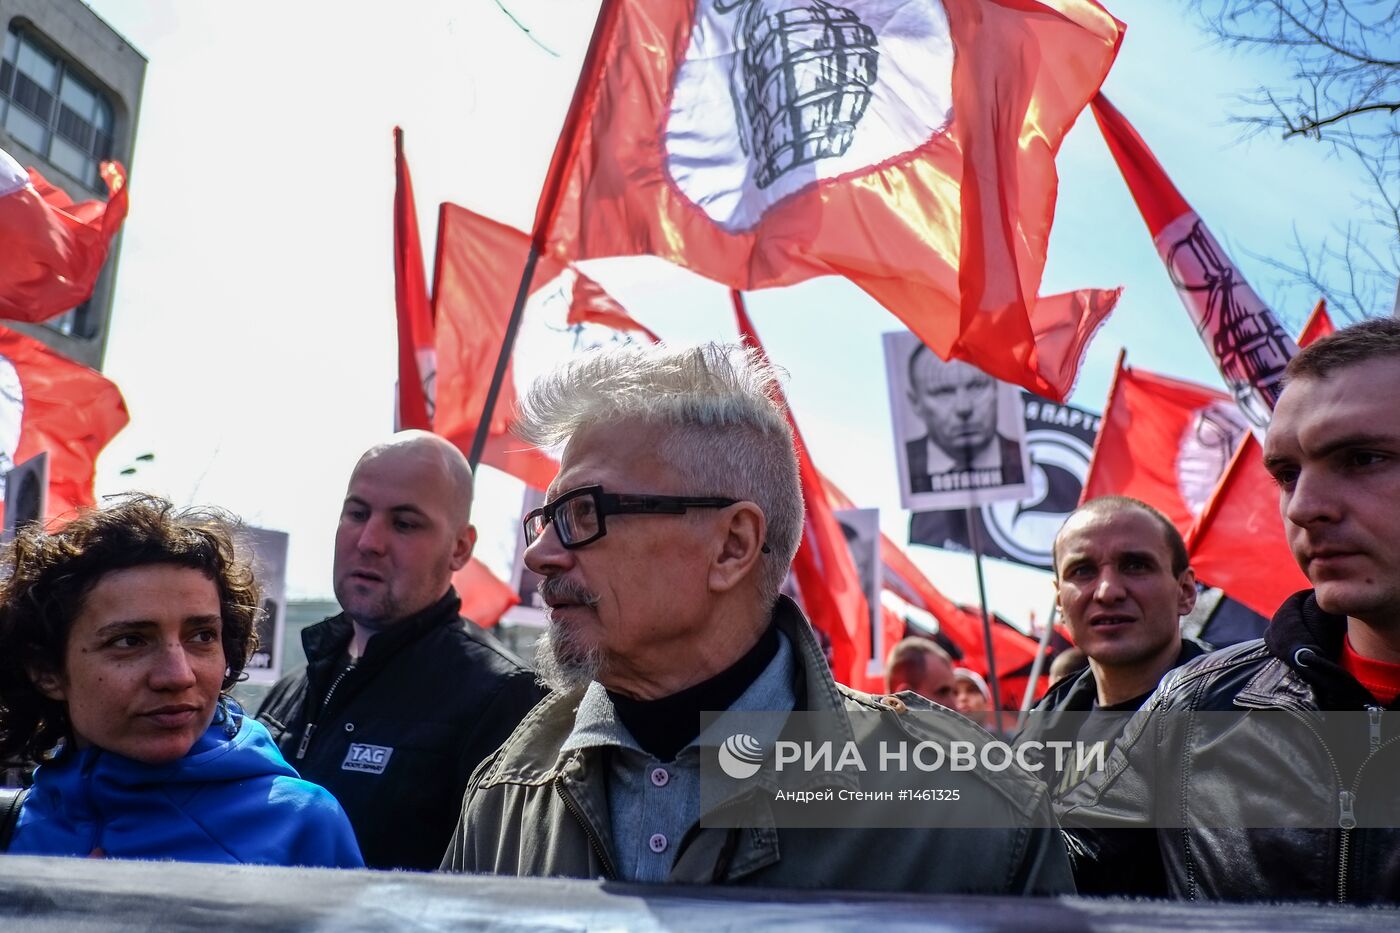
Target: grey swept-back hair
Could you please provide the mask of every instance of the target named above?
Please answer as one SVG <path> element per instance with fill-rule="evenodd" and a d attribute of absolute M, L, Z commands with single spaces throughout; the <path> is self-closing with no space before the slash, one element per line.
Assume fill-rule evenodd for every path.
<path fill-rule="evenodd" d="M 766 604 L 775 602 L 801 538 L 804 508 L 792 435 L 784 412 L 776 400 L 779 372 L 753 348 L 713 343 L 679 350 L 661 345 L 608 348 L 585 354 L 536 381 L 523 400 L 516 430 L 526 440 L 544 448 L 566 441 L 589 426 L 625 421 L 662 428 L 667 433 L 657 452 L 687 485 L 686 495 L 731 497 L 756 503 L 766 516 L 769 553 L 763 557 L 758 589 Z"/>

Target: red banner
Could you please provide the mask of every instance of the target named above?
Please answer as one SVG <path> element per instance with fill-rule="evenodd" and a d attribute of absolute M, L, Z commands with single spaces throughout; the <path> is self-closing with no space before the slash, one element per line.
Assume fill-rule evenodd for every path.
<path fill-rule="evenodd" d="M 95 505 L 93 486 L 96 457 L 109 441 L 130 420 L 119 388 L 99 373 L 71 361 L 37 341 L 0 326 L 0 473 L 45 451 L 49 457 L 49 491 L 47 517 L 61 517 L 79 507 Z"/>
<path fill-rule="evenodd" d="M 1101 93 L 1092 100 L 1093 114 L 1135 200 L 1166 268 L 1192 321 L 1246 418 L 1256 427 L 1265 427 L 1281 389 L 1283 369 L 1298 348 L 1168 177 L 1139 134 Z"/>
<path fill-rule="evenodd" d="M 432 429 L 432 385 L 436 367 L 432 313 L 428 296 L 423 257 L 411 179 L 403 148 L 403 134 L 399 127 L 394 128 L 396 179 L 394 206 L 394 264 L 398 343 L 398 403 L 396 413 L 396 429 Z"/>
<path fill-rule="evenodd" d="M 1162 511 L 1184 535 L 1205 506 L 1247 426 L 1233 401 L 1225 394 L 1210 388 L 1124 366 L 1121 353 L 1081 496 L 1081 502 L 1103 495 L 1123 495 L 1139 499 Z"/>
<path fill-rule="evenodd" d="M 1063 400 L 1073 383 L 1083 348 L 1117 298 L 1112 290 L 1037 300 L 1056 195 L 1055 153 L 1069 127 L 1099 87 L 1116 54 L 1123 26 L 1092 0 L 950 0 L 892 5 L 861 0 L 813 4 L 799 15 L 761 0 L 726 5 L 679 0 L 617 0 L 605 3 L 537 211 L 536 239 L 557 257 L 576 259 L 652 253 L 740 290 L 792 284 L 819 275 L 844 275 L 894 313 L 942 357 L 962 357 L 999 378 Z"/>
<path fill-rule="evenodd" d="M 128 197 L 125 170 L 116 162 L 102 162 L 99 172 L 110 193 L 109 202 L 92 201 L 75 204 L 67 194 L 51 184 L 32 168 L 26 173 L 13 158 L 0 149 L 0 259 L 0 318 L 38 323 L 78 306 L 90 297 L 104 265 L 110 246 L 128 212 Z"/>
<path fill-rule="evenodd" d="M 1187 547 L 1198 579 L 1224 590 L 1230 597 L 1269 618 L 1289 595 L 1311 586 L 1289 549 L 1277 484 L 1264 468 L 1260 444 L 1251 433 L 1244 439 L 1201 516 L 1187 534 Z M 1334 329 L 1321 301 L 1300 334 L 1299 343 L 1303 347 Z"/>
<path fill-rule="evenodd" d="M 433 304 L 436 323 L 436 357 L 438 361 L 434 430 L 465 450 L 470 448 L 482 410 L 490 377 L 502 344 L 515 293 L 529 250 L 529 238 L 522 232 L 452 204 L 441 205 Z M 557 462 L 509 433 L 518 396 L 510 367 L 494 411 L 483 462 L 514 475 L 534 487 L 544 490 L 557 471 Z M 612 296 L 576 268 L 543 255 L 536 266 L 536 279 L 546 289 L 551 281 L 565 275 L 571 290 L 568 324 L 588 322 L 640 333 L 655 342 L 655 335 L 632 319 Z"/>

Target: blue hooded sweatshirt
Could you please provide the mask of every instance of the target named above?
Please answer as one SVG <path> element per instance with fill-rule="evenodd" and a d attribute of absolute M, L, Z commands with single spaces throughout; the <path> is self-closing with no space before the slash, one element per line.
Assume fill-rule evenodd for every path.
<path fill-rule="evenodd" d="M 281 755 L 264 727 L 229 700 L 222 700 L 211 725 L 183 758 L 165 765 L 145 764 L 95 747 L 67 749 L 35 771 L 34 784 L 22 808 L 9 851 L 15 854 L 85 857 L 97 853 L 113 858 L 332 867 L 364 867 L 351 825 L 337 801 L 323 787 L 302 780 Z"/>

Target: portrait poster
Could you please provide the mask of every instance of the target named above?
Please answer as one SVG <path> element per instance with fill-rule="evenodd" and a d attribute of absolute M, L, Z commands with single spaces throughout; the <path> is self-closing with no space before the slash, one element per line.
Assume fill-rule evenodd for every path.
<path fill-rule="evenodd" d="M 289 540 L 289 533 L 248 526 L 241 530 L 242 545 L 251 551 L 256 577 L 262 588 L 262 612 L 257 623 L 258 646 L 245 668 L 248 683 L 267 685 L 275 684 L 283 671 L 283 643 L 286 621 L 286 575 Z"/>
<path fill-rule="evenodd" d="M 993 379 L 965 361 L 942 361 L 908 330 L 884 334 L 884 348 L 902 506 L 914 511 L 976 507 L 986 503 L 1025 497 L 1030 491 L 1030 468 L 1019 387 Z"/>
<path fill-rule="evenodd" d="M 1031 459 L 1031 492 L 1022 498 L 985 504 L 971 512 L 982 554 L 1044 570 L 1052 569 L 1052 543 L 1060 527 L 1079 503 L 1095 440 L 1103 419 L 1099 414 L 1022 391 L 1026 443 Z M 952 550 L 971 551 L 972 540 L 967 509 L 913 512 L 910 522 L 910 543 Z"/>
<path fill-rule="evenodd" d="M 43 451 L 14 466 L 5 474 L 3 490 L 4 498 L 3 525 L 0 531 L 0 540 L 10 541 L 19 527 L 30 522 L 42 522 L 47 514 L 48 504 L 49 472 L 48 451 Z"/>
<path fill-rule="evenodd" d="M 510 582 L 521 602 L 506 611 L 503 620 L 516 624 L 543 627 L 547 625 L 546 606 L 537 588 L 544 578 L 525 567 L 524 556 L 526 545 L 523 524 L 525 515 L 544 504 L 545 492 L 526 485 L 524 491 L 520 516 L 516 531 L 516 545 Z"/>
<path fill-rule="evenodd" d="M 879 509 L 841 509 L 832 512 L 845 538 L 870 614 L 870 640 L 871 656 L 870 673 L 874 674 L 883 671 L 884 657 L 890 647 L 883 644 L 883 629 L 881 616 L 882 564 L 880 557 Z"/>

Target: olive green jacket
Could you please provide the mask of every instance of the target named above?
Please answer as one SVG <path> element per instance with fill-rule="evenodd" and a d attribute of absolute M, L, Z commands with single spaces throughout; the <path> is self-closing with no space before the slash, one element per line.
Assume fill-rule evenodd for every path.
<path fill-rule="evenodd" d="M 895 778 L 896 785 L 959 791 L 957 803 L 925 803 L 925 807 L 951 806 L 984 815 L 973 822 L 997 828 L 791 828 L 776 824 L 773 801 L 777 793 L 857 785 L 854 776 L 787 770 L 753 780 L 741 794 L 720 806 L 743 806 L 743 830 L 695 825 L 683 837 L 668 880 L 675 883 L 904 892 L 1050 895 L 1074 890 L 1066 853 L 1042 783 L 1014 765 L 1010 770 L 908 775 Z M 588 748 L 559 753 L 572 728 L 581 691 L 547 697 L 523 721 L 502 747 L 476 770 L 465 796 L 462 815 L 442 866 L 443 870 L 534 877 L 615 878 L 606 787 L 606 749 Z M 879 743 L 967 740 L 980 746 L 991 738 L 967 720 L 912 693 L 877 698 L 836 684 L 804 616 L 784 597 L 775 612 L 776 623 L 795 648 L 800 673 L 796 691 L 801 709 L 837 713 L 868 762 L 878 759 Z"/>

